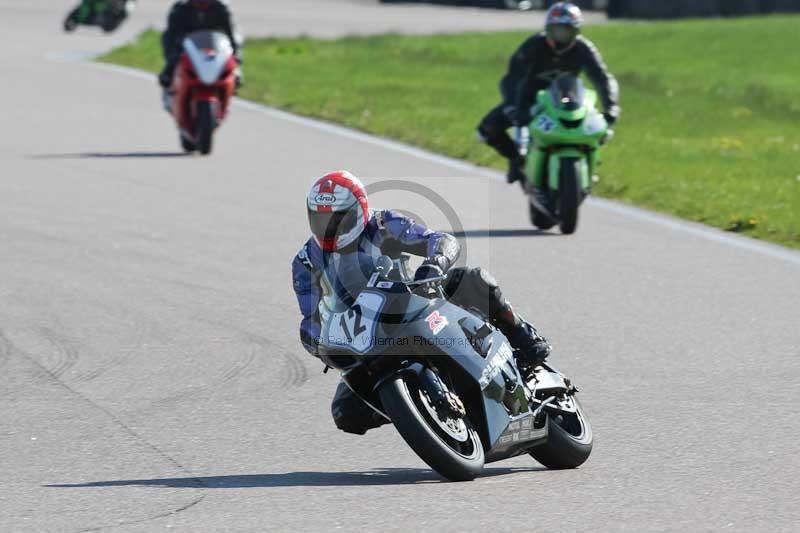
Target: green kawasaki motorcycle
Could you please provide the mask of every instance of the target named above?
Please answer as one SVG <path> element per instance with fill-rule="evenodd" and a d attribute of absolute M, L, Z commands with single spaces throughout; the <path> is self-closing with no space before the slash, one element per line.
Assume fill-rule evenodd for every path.
<path fill-rule="evenodd" d="M 118 28 L 131 13 L 135 6 L 137 0 L 81 0 L 80 4 L 69 13 L 64 21 L 63 27 L 66 32 L 73 32 L 79 25 L 98 26 L 105 32 L 111 32 Z"/>
<path fill-rule="evenodd" d="M 530 112 L 533 120 L 529 127 L 517 128 L 516 139 L 521 154 L 527 158 L 526 168 L 527 182 L 524 186 L 529 199 L 529 211 L 532 224 L 541 229 L 548 229 L 558 224 L 562 233 L 571 235 L 577 228 L 579 206 L 591 190 L 592 181 L 598 162 L 598 148 L 612 137 L 613 133 L 603 116 L 596 108 L 597 94 L 584 86 L 580 79 L 573 75 L 564 75 L 553 81 L 549 89 L 539 91 L 536 103 Z"/>

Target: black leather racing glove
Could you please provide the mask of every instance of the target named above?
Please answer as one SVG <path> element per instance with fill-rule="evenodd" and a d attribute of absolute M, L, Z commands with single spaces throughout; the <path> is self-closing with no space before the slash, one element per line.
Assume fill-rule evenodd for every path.
<path fill-rule="evenodd" d="M 443 255 L 438 255 L 425 259 L 415 273 L 414 280 L 417 281 L 438 277 L 448 270 L 450 261 Z"/>
<path fill-rule="evenodd" d="M 614 115 L 607 113 L 603 113 L 603 116 L 608 124 L 609 127 L 614 125 L 617 121 L 617 117 Z"/>

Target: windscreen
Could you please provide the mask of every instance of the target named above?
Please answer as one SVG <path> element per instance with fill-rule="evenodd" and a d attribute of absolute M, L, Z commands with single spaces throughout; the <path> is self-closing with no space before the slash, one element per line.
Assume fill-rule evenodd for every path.
<path fill-rule="evenodd" d="M 229 40 L 225 35 L 219 32 L 209 31 L 200 31 L 191 33 L 186 38 L 193 43 L 198 50 L 220 50 L 230 45 Z"/>
<path fill-rule="evenodd" d="M 585 98 L 585 87 L 578 77 L 570 75 L 560 77 L 551 83 L 550 92 L 554 104 L 558 107 L 570 111 L 575 111 L 583 106 Z"/>

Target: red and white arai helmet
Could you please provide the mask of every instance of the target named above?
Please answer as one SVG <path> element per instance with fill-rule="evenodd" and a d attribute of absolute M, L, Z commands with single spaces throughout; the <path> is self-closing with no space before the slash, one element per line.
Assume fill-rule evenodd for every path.
<path fill-rule="evenodd" d="M 346 171 L 336 171 L 325 175 L 314 183 L 307 197 L 308 217 L 311 231 L 316 241 L 324 252 L 338 251 L 357 240 L 366 227 L 369 219 L 368 200 L 364 186 L 358 178 Z"/>

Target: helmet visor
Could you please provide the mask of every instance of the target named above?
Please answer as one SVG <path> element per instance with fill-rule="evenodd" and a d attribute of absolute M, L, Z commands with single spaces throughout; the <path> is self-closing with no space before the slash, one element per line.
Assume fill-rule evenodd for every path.
<path fill-rule="evenodd" d="M 359 209 L 350 209 L 346 211 L 330 212 L 318 212 L 308 208 L 308 216 L 310 228 L 312 232 L 320 241 L 334 239 L 346 234 L 355 228 L 358 222 L 357 217 Z"/>
<path fill-rule="evenodd" d="M 579 29 L 573 26 L 564 24 L 552 24 L 547 26 L 546 31 L 546 36 L 557 45 L 561 47 L 568 46 L 575 42 L 579 33 Z"/>

